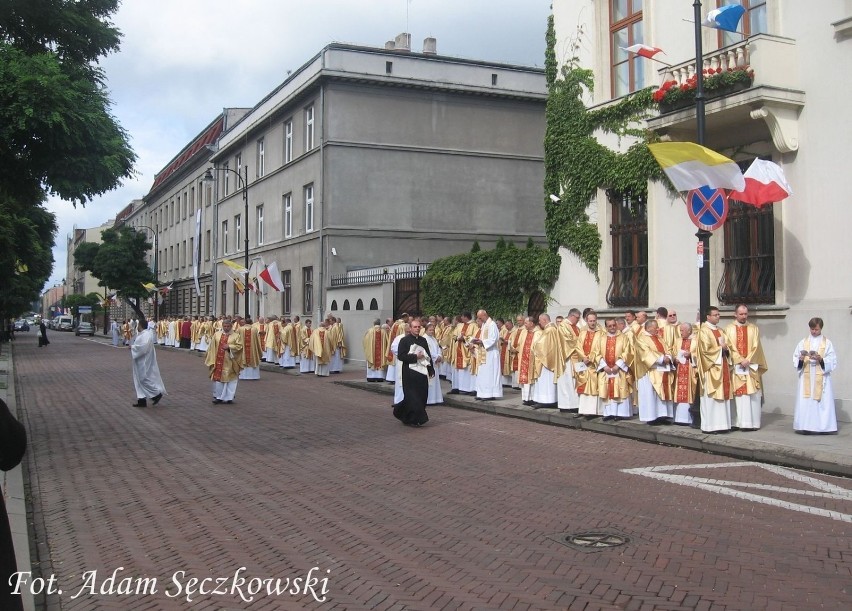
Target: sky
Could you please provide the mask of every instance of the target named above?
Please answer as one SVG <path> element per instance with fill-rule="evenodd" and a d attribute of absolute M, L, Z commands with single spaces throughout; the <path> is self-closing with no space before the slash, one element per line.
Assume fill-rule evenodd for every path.
<path fill-rule="evenodd" d="M 132 201 L 144 197 L 157 174 L 226 107 L 252 107 L 287 78 L 287 72 L 296 70 L 332 41 L 379 47 L 402 32 L 410 32 L 412 51 L 420 51 L 425 37 L 436 37 L 439 55 L 540 67 L 544 65 L 545 35 L 551 0 L 239 0 L 125 0 L 111 20 L 123 35 L 120 50 L 101 61 L 113 105 L 112 112 L 129 135 L 137 159 L 134 176 L 118 188 L 88 203 L 84 208 L 51 197 L 47 208 L 56 214 L 59 229 L 54 249 L 54 270 L 45 288 L 61 283 L 66 276 L 67 240 L 75 228 L 99 227 Z"/>

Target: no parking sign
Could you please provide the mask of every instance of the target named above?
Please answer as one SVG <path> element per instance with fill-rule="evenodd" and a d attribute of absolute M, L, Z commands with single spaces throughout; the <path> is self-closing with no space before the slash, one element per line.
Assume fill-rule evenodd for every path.
<path fill-rule="evenodd" d="M 689 191 L 686 198 L 688 212 L 691 219 L 698 228 L 708 231 L 713 231 L 723 226 L 728 212 L 728 199 L 724 189 L 712 189 L 708 186 L 703 186 L 698 189 Z"/>

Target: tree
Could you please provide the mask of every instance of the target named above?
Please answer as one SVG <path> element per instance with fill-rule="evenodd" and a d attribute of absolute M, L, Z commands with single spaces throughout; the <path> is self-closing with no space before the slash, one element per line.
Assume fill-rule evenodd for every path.
<path fill-rule="evenodd" d="M 72 202 L 84 204 L 93 197 L 115 188 L 122 178 L 130 177 L 136 157 L 129 144 L 127 135 L 112 115 L 103 73 L 97 64 L 100 57 L 119 48 L 120 32 L 107 21 L 117 7 L 119 0 L 6 0 L 0 15 L 0 171 L 0 190 L 25 204 L 38 203 L 30 199 L 34 192 L 48 193 Z"/>
<path fill-rule="evenodd" d="M 146 322 L 140 300 L 149 296 L 149 290 L 142 286 L 156 281 L 144 258 L 152 245 L 147 240 L 145 235 L 128 226 L 123 226 L 118 229 L 107 229 L 102 232 L 102 244 L 88 242 L 82 244 L 74 251 L 74 259 L 77 267 L 83 271 L 88 271 L 99 280 L 99 285 L 115 289 L 118 296 L 126 300 L 137 315 L 143 329 Z"/>
<path fill-rule="evenodd" d="M 92 312 L 96 313 L 102 308 L 100 307 L 102 297 L 97 293 L 92 292 L 86 295 L 80 294 L 71 294 L 63 298 L 62 302 L 63 308 L 71 308 L 72 314 L 76 317 L 79 313 L 79 306 L 88 306 L 92 307 Z"/>
<path fill-rule="evenodd" d="M 53 269 L 52 251 L 56 230 L 56 218 L 43 207 L 48 194 L 81 205 L 119 185 L 121 179 L 130 177 L 136 157 L 129 144 L 129 137 L 109 111 L 111 105 L 98 62 L 101 57 L 118 49 L 121 34 L 109 21 L 120 0 L 4 0 L 0 12 L 0 288 L 0 318 L 29 309 Z"/>

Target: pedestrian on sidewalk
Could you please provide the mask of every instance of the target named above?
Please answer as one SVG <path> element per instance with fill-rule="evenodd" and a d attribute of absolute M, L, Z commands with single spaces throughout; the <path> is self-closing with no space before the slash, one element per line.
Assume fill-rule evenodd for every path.
<path fill-rule="evenodd" d="M 139 407 L 147 407 L 147 399 L 151 398 L 154 405 L 159 403 L 166 391 L 161 377 L 156 358 L 155 345 L 156 339 L 154 333 L 156 322 L 149 321 L 147 329 L 139 333 L 133 340 L 130 346 L 131 351 L 133 379 L 138 401 L 132 406 Z"/>
<path fill-rule="evenodd" d="M 47 328 L 45 323 L 42 318 L 39 322 L 39 331 L 38 346 L 40 347 L 48 345 L 50 343 L 47 338 Z"/>
<path fill-rule="evenodd" d="M 21 596 L 12 593 L 13 574 L 17 572 L 16 560 L 11 531 L 8 520 L 3 494 L 0 491 L 0 609 L 7 611 L 23 611 L 23 606 Z M 17 421 L 11 413 L 4 401 L 0 398 L 0 470 L 7 471 L 12 469 L 20 463 L 26 449 L 26 432 L 22 424 Z"/>

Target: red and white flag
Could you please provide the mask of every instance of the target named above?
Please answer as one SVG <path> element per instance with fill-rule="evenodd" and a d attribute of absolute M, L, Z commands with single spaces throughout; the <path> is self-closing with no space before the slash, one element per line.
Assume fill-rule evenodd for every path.
<path fill-rule="evenodd" d="M 651 58 L 658 53 L 665 53 L 662 49 L 641 44 L 636 44 L 629 47 L 618 47 L 624 50 L 647 58 Z"/>
<path fill-rule="evenodd" d="M 276 291 L 280 292 L 283 288 L 283 284 L 279 270 L 275 261 L 274 261 L 265 268 L 259 275 L 260 278 L 268 284 Z"/>
<path fill-rule="evenodd" d="M 759 159 L 755 159 L 743 176 L 746 184 L 745 188 L 741 191 L 733 191 L 729 194 L 730 198 L 759 207 L 771 203 L 780 201 L 792 194 L 792 189 L 787 181 L 782 168 L 773 162 Z"/>

